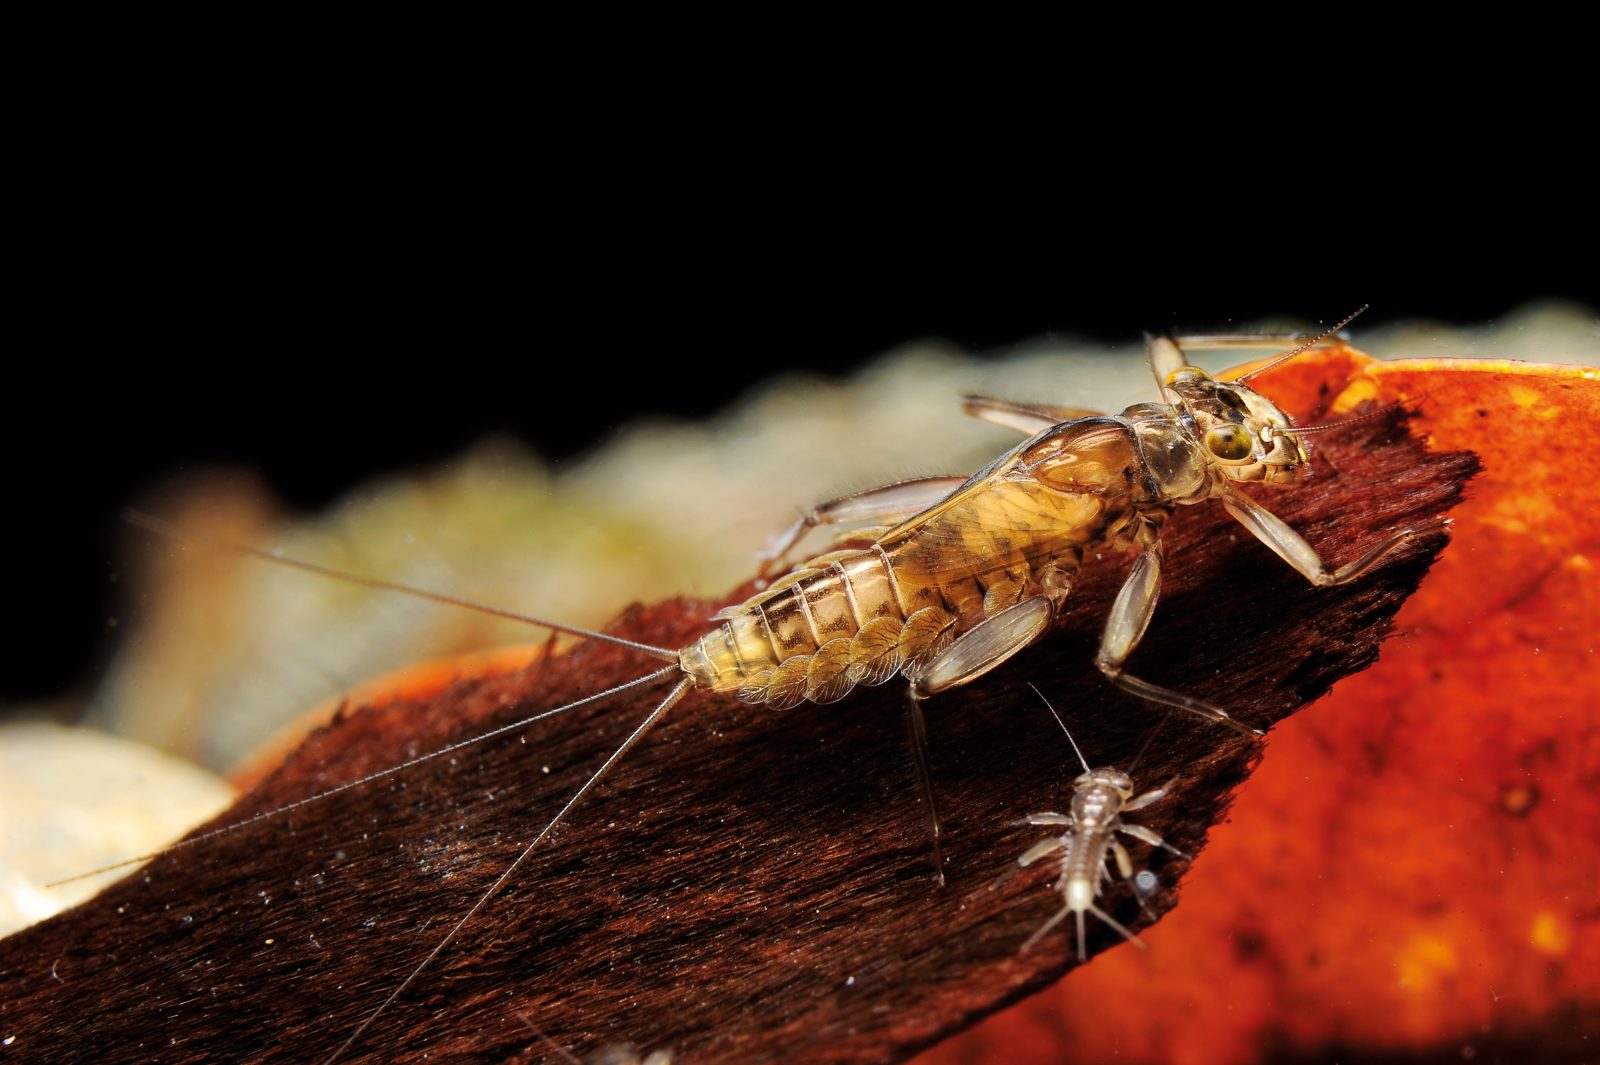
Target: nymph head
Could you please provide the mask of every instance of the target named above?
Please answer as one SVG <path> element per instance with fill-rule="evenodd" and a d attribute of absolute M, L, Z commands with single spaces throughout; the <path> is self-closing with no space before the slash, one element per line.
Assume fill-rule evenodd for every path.
<path fill-rule="evenodd" d="M 1096 784 L 1112 788 L 1121 794 L 1124 799 L 1131 797 L 1133 790 L 1133 782 L 1127 774 L 1115 768 L 1103 767 L 1090 770 L 1080 775 L 1074 782 L 1074 788 L 1080 790 L 1086 786 Z"/>
<path fill-rule="evenodd" d="M 1203 368 L 1184 366 L 1169 373 L 1163 388 L 1166 397 L 1181 413 L 1185 425 L 1203 447 L 1211 465 L 1232 480 L 1285 485 L 1295 484 L 1308 459 L 1307 450 L 1294 434 L 1291 420 L 1272 402 L 1243 383 L 1215 381 Z"/>

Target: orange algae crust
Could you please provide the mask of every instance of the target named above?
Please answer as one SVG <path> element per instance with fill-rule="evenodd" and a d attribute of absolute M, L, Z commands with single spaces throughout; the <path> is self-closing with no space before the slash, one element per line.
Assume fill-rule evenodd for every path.
<path fill-rule="evenodd" d="M 509 646 L 460 654 L 420 663 L 364 682 L 308 711 L 252 752 L 246 761 L 229 774 L 229 782 L 243 794 L 271 773 L 309 734 L 333 720 L 345 707 L 378 706 L 401 701 L 423 701 L 434 697 L 462 678 L 491 678 L 531 667 L 554 647 L 553 641 L 542 644 Z"/>
<path fill-rule="evenodd" d="M 1600 370 L 1481 359 L 1378 362 L 1340 345 L 1303 356 L 1251 381 L 1304 425 L 1336 420 L 1361 402 L 1400 403 L 1417 413 L 1411 424 L 1437 450 L 1472 449 L 1484 464 L 1453 517 L 1452 543 L 1397 618 L 1397 633 L 1373 666 L 1274 729 L 1261 763 L 1183 886 L 1180 906 L 1143 936 L 1150 950 L 1115 949 L 1054 987 L 917 1058 L 921 1065 L 1095 1061 L 1205 1065 L 1246 1061 L 1591 1060 L 1600 1037 L 1600 672 L 1595 646 L 1600 624 L 1600 458 L 1593 427 L 1600 423 Z"/>

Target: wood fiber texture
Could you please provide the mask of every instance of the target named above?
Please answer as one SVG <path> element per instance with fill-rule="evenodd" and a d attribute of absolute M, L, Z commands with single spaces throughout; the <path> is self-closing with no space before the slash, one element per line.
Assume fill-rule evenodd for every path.
<path fill-rule="evenodd" d="M 1064 927 L 1024 955 L 1018 947 L 1059 905 L 1048 862 L 1009 876 L 1015 857 L 1049 831 L 1017 823 L 1031 811 L 1064 808 L 1079 768 L 1058 728 L 1026 685 L 1034 682 L 1062 713 L 1092 765 L 1126 764 L 1165 715 L 1113 689 L 1091 665 L 1100 629 L 1129 560 L 1091 557 L 1055 630 L 991 676 L 927 703 L 934 780 L 947 824 L 948 887 L 934 885 L 926 824 L 907 752 L 900 679 L 823 708 L 805 704 L 782 714 L 692 692 L 342 1059 L 353 1062 L 556 1060 L 517 1014 L 580 1055 L 612 1042 L 675 1049 L 677 1062 L 890 1062 L 909 1056 L 1057 979 L 1076 965 L 1072 934 Z M 9 1061 L 308 1062 L 330 1054 L 410 971 L 658 699 L 665 686 L 584 708 L 152 862 L 88 903 L 0 943 L 0 1033 Z M 1396 613 L 1446 541 L 1442 533 L 1402 548 L 1353 585 L 1315 590 L 1213 504 L 1182 508 L 1165 533 L 1168 574 L 1153 626 L 1128 666 L 1135 675 L 1208 699 L 1265 728 L 1374 661 Z M 239 820 L 654 669 L 624 649 L 590 643 L 507 676 L 462 680 L 431 701 L 353 708 L 306 743 L 216 825 Z M 1396 412 L 1320 440 L 1305 487 L 1255 493 L 1336 563 L 1353 558 L 1394 529 L 1444 516 L 1477 466 L 1471 454 L 1427 452 Z M 1165 723 L 1135 774 L 1141 790 L 1175 778 L 1170 796 L 1131 817 L 1196 855 L 1262 751 L 1258 743 L 1176 713 Z M 677 600 L 629 611 L 613 631 L 647 643 L 679 647 L 698 635 L 719 603 Z M 1135 859 L 1161 877 L 1156 913 L 1178 904 L 1188 863 L 1134 844 Z M 1120 882 L 1104 904 L 1135 929 L 1149 922 Z M 1113 932 L 1091 922 L 1091 953 L 1121 944 Z"/>

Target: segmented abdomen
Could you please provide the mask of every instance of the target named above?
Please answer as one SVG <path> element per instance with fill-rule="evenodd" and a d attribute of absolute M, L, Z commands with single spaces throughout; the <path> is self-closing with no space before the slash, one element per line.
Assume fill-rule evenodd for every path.
<path fill-rule="evenodd" d="M 824 554 L 747 601 L 717 615 L 718 626 L 680 653 L 680 665 L 698 688 L 737 693 L 746 700 L 785 709 L 806 700 L 826 704 L 843 697 L 857 684 L 876 685 L 933 659 L 957 635 L 1029 596 L 1044 596 L 1059 608 L 1090 544 L 1119 549 L 1169 505 L 1142 492 L 1141 463 L 1130 425 L 1113 418 L 1066 423 L 1033 439 L 972 477 L 960 490 L 881 535 L 870 548 Z"/>
<path fill-rule="evenodd" d="M 1022 598 L 1025 588 L 1035 588 L 1027 563 L 1019 559 L 983 579 L 967 576 L 943 583 L 908 577 L 882 546 L 822 556 L 744 603 L 721 612 L 715 619 L 722 623 L 680 653 L 680 664 L 698 687 L 738 693 L 743 699 L 785 710 L 803 701 L 828 704 L 845 696 L 855 685 L 877 685 L 936 656 L 960 630 Z M 1050 571 L 1062 587 L 1079 562 L 1076 551 L 1052 560 Z"/>
<path fill-rule="evenodd" d="M 1085 905 L 1099 894 L 1101 875 L 1124 800 L 1114 789 L 1095 785 L 1077 791 L 1073 801 L 1074 828 L 1064 855 L 1058 884 L 1063 891 L 1071 891 L 1071 884 L 1078 883 L 1081 900 Z M 1078 900 L 1068 896 L 1069 906 Z"/>

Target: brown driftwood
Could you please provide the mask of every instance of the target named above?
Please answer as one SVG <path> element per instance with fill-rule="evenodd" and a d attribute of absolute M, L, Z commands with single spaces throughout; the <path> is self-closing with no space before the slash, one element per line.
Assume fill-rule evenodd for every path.
<path fill-rule="evenodd" d="M 937 888 L 904 733 L 901 682 L 782 714 L 694 693 L 661 725 L 347 1054 L 346 1061 L 553 1061 L 519 1014 L 580 1055 L 613 1041 L 676 1049 L 679 1062 L 895 1062 L 1060 977 L 1076 963 L 1066 927 L 1024 955 L 1017 948 L 1058 906 L 1047 864 L 1002 876 L 1046 830 L 1017 824 L 1030 811 L 1063 808 L 1078 768 L 1063 737 L 1025 684 L 1032 680 L 1060 708 L 1092 764 L 1127 764 L 1163 714 L 1112 689 L 1091 666 L 1098 632 L 1126 565 L 1120 558 L 1091 559 L 1058 630 L 991 676 L 928 704 L 933 771 L 948 827 L 948 887 Z M 656 688 L 592 706 L 155 861 L 90 902 L 0 944 L 0 1034 L 11 1061 L 319 1061 L 342 1042 L 422 958 L 660 695 Z M 1353 586 L 1315 590 L 1211 504 L 1181 510 L 1167 532 L 1168 578 L 1154 624 L 1130 667 L 1151 680 L 1210 699 L 1263 728 L 1375 660 L 1394 614 L 1445 542 L 1442 535 L 1403 549 Z M 590 644 L 509 677 L 461 681 L 434 702 L 356 709 L 312 739 L 219 823 L 241 819 L 650 670 L 626 650 Z M 1428 455 L 1394 415 L 1324 438 L 1308 486 L 1270 494 L 1271 505 L 1332 559 L 1349 560 L 1391 529 L 1444 514 L 1475 467 L 1471 455 Z M 1136 771 L 1143 787 L 1176 777 L 1173 793 L 1135 818 L 1195 854 L 1263 749 L 1226 730 L 1174 714 Z M 655 645 L 680 646 L 698 633 L 717 604 L 679 600 L 631 611 L 615 630 Z M 1170 909 L 1188 863 L 1138 845 L 1135 855 L 1161 875 L 1153 911 Z M 1135 928 L 1149 921 L 1119 882 L 1106 905 Z M 1120 945 L 1112 931 L 1091 924 L 1091 951 Z"/>

